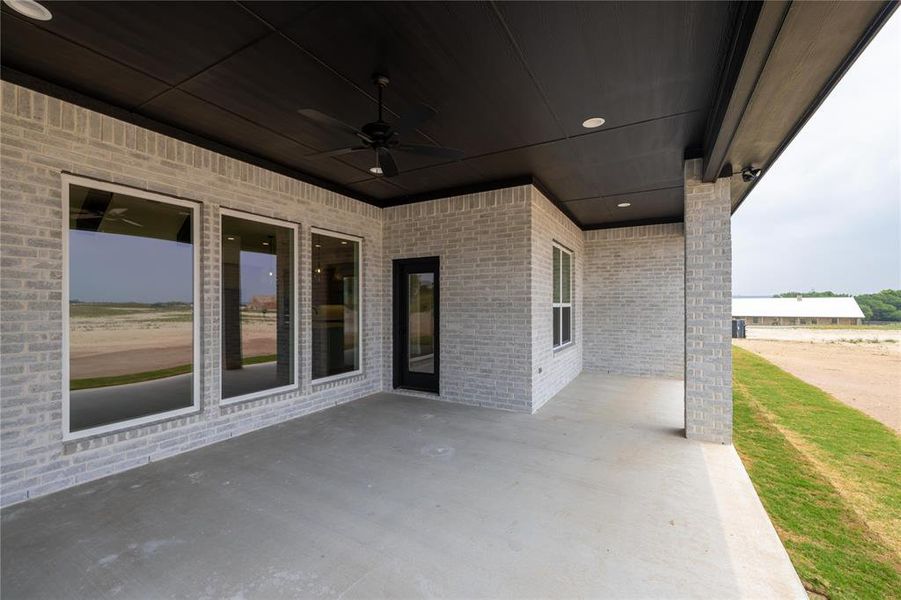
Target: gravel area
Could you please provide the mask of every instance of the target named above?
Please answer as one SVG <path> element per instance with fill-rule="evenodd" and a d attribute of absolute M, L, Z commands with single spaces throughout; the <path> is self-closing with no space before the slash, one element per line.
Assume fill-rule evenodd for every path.
<path fill-rule="evenodd" d="M 736 345 L 756 353 L 803 380 L 824 390 L 840 400 L 880 421 L 897 432 L 901 432 L 901 330 L 846 330 L 787 328 L 768 328 L 749 328 L 747 340 L 733 340 Z"/>

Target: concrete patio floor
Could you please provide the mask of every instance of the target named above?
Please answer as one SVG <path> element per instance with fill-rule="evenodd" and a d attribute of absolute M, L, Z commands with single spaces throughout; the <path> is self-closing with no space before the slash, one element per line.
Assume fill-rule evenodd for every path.
<path fill-rule="evenodd" d="M 732 447 L 692 442 L 682 438 L 682 382 L 583 374 L 535 415 L 495 411 L 394 394 L 381 394 L 3 510 L 2 516 L 2 588 L 4 598 L 141 598 L 454 597 L 805 598 L 804 591 Z"/>

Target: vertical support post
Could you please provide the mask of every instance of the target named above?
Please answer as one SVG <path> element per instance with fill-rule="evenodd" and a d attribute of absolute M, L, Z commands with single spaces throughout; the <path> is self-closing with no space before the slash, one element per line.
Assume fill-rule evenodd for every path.
<path fill-rule="evenodd" d="M 229 370 L 242 368 L 241 303 L 241 268 L 240 259 L 241 241 L 239 236 L 232 240 L 224 239 L 222 248 L 223 256 L 222 284 L 223 324 L 224 331 L 223 350 L 223 357 L 225 368 Z"/>
<path fill-rule="evenodd" d="M 732 439 L 731 290 L 731 199 L 729 178 L 721 178 L 712 183 L 702 182 L 702 160 L 687 160 L 684 165 L 685 299 L 685 424 L 686 438 L 728 444 Z"/>

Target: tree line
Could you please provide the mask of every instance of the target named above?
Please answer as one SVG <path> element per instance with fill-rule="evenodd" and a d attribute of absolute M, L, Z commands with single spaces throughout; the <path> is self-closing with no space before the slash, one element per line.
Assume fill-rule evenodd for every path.
<path fill-rule="evenodd" d="M 866 321 L 901 321 L 901 290 L 886 289 L 876 293 L 858 295 L 854 297 L 864 314 Z M 816 298 L 833 297 L 850 297 L 850 294 L 838 294 L 831 291 L 811 291 L 807 292 L 787 292 L 775 295 L 774 297 L 795 297 L 799 296 Z"/>

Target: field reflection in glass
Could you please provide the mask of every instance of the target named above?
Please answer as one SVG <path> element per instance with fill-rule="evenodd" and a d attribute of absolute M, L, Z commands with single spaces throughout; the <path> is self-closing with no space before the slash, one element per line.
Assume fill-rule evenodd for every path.
<path fill-rule="evenodd" d="M 69 192 L 69 230 L 68 234 L 70 430 L 74 432 L 191 406 L 193 402 L 193 273 L 192 208 L 71 184 Z"/>

